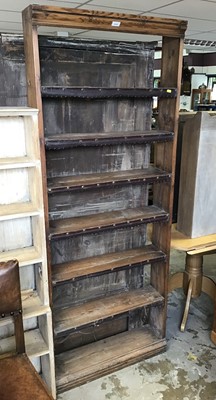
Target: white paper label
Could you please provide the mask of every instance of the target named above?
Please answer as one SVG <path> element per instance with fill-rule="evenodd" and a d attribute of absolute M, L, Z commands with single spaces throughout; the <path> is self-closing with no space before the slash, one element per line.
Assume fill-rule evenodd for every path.
<path fill-rule="evenodd" d="M 121 22 L 117 21 L 112 21 L 112 26 L 117 27 L 119 27 L 121 24 Z"/>

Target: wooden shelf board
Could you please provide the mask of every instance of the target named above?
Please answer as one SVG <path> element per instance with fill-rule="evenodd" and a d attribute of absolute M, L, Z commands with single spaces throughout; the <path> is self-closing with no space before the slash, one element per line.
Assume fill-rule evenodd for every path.
<path fill-rule="evenodd" d="M 23 319 L 27 319 L 43 315 L 50 311 L 50 307 L 48 305 L 44 305 L 37 292 L 38 291 L 32 290 L 26 290 L 21 292 L 22 303 L 23 315 Z M 13 318 L 11 317 L 8 317 L 0 319 L 0 327 L 8 325 L 9 323 L 13 323 Z"/>
<path fill-rule="evenodd" d="M 166 180 L 170 180 L 171 174 L 151 166 L 148 168 L 123 171 L 118 171 L 106 173 L 89 174 L 85 174 L 77 176 L 67 176 L 48 179 L 48 193 L 52 193 L 66 190 L 81 189 L 86 189 L 94 187 L 98 187 L 111 186 L 123 184 L 137 184 L 135 183 L 143 184 L 147 183 L 160 182 Z"/>
<path fill-rule="evenodd" d="M 93 325 L 103 320 L 111 318 L 116 315 L 120 315 L 136 309 L 161 302 L 165 299 L 151 286 L 149 285 L 143 288 L 124 292 L 89 301 L 85 303 L 54 311 L 54 332 L 56 336 L 63 335 L 77 329 L 84 327 Z"/>
<path fill-rule="evenodd" d="M 158 339 L 152 332 L 150 328 L 147 326 L 142 329 L 136 329 L 116 335 L 82 347 L 74 350 L 68 351 L 56 356 L 56 375 L 57 391 L 62 392 L 71 388 L 78 386 L 95 379 L 142 360 L 165 350 L 166 348 L 166 343 L 165 339 Z"/>
<path fill-rule="evenodd" d="M 137 98 L 150 98 L 154 96 L 160 97 L 171 98 L 175 98 L 177 95 L 177 88 L 121 88 L 99 87 L 83 87 L 61 86 L 41 86 L 41 92 L 43 97 L 61 97 L 66 97 L 88 99 L 111 99 L 128 98 L 132 99 Z"/>
<path fill-rule="evenodd" d="M 177 249 L 180 250 L 185 251 L 189 254 L 193 255 L 194 254 L 204 253 L 206 251 L 210 251 L 215 249 L 216 245 L 216 234 L 213 234 L 196 238 L 191 238 L 180 232 L 176 230 L 176 224 L 172 224 L 171 239 L 171 248 Z"/>
<path fill-rule="evenodd" d="M 19 107 L 16 106 L 12 107 L 1 107 L 0 110 L 0 117 L 6 117 L 23 116 L 32 116 L 32 114 L 38 114 L 38 109 L 29 107 Z"/>
<path fill-rule="evenodd" d="M 28 168 L 38 166 L 39 160 L 34 160 L 26 156 L 22 156 L 24 157 L 15 157 L 1 158 L 0 161 L 0 170 L 3 169 L 9 169 Z"/>
<path fill-rule="evenodd" d="M 19 262 L 19 266 L 22 267 L 28 265 L 39 263 L 41 262 L 43 258 L 42 257 L 34 246 L 29 246 L 31 247 L 21 248 L 4 252 L 1 253 L 1 261 L 8 261 L 12 259 L 17 259 Z"/>
<path fill-rule="evenodd" d="M 0 205 L 0 221 L 2 221 L 12 219 L 22 218 L 32 216 L 36 216 L 40 214 L 40 210 L 39 210 L 30 202 L 26 202 L 22 203 L 16 203 L 10 204 Z"/>
<path fill-rule="evenodd" d="M 86 276 L 90 276 L 97 275 L 111 271 L 115 271 L 127 267 L 135 266 L 139 264 L 145 264 L 162 261 L 165 261 L 166 256 L 163 252 L 158 250 L 155 246 L 149 245 L 142 248 L 137 248 L 120 252 L 110 253 L 102 255 L 55 265 L 52 266 L 52 277 L 53 285 L 60 284 L 68 281 L 77 279 Z"/>
<path fill-rule="evenodd" d="M 49 305 L 45 305 L 40 298 L 36 290 L 27 290 L 22 292 L 22 298 L 23 318 L 25 319 L 35 317 L 40 315 L 44 315 L 46 313 L 50 311 L 50 309 Z"/>
<path fill-rule="evenodd" d="M 117 211 L 107 212 L 91 215 L 71 218 L 54 220 L 50 221 L 50 230 L 49 239 L 57 239 L 62 237 L 66 235 L 81 234 L 88 232 L 93 232 L 101 230 L 125 227 L 130 226 L 139 225 L 145 223 L 160 221 L 168 221 L 168 214 L 164 211 L 155 206 L 146 206 L 142 208 L 128 209 Z"/>
<path fill-rule="evenodd" d="M 173 132 L 167 131 L 162 131 L 153 130 L 149 131 L 136 131 L 120 132 L 78 133 L 70 133 L 58 135 L 51 135 L 46 138 L 45 141 L 46 148 L 49 150 L 61 149 L 74 147 L 91 146 L 96 146 L 114 144 L 120 144 L 125 143 L 129 144 L 142 143 L 142 144 L 149 143 L 171 141 L 173 140 L 174 136 Z"/>
<path fill-rule="evenodd" d="M 38 328 L 33 330 L 25 332 L 25 338 L 26 352 L 29 357 L 36 357 L 44 355 L 49 353 L 49 351 L 48 347 L 43 338 Z M 12 336 L 7 338 L 1 339 L 0 352 L 0 354 L 9 353 L 9 352 L 13 352 L 15 348 L 15 340 L 14 336 Z"/>

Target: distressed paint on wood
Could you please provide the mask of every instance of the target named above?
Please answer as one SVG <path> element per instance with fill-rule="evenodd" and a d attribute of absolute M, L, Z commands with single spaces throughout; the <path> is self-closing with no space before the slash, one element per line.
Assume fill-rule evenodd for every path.
<path fill-rule="evenodd" d="M 91 214 L 95 214 L 112 211 L 113 209 L 117 210 L 140 207 L 147 205 L 148 198 L 146 195 L 146 186 L 136 185 L 123 187 L 114 189 L 113 188 L 99 189 L 84 192 L 79 192 L 75 193 L 71 192 L 67 193 L 60 193 L 55 195 L 49 196 L 49 206 L 50 220 L 62 218 L 68 218 L 82 216 L 87 216 Z"/>
<path fill-rule="evenodd" d="M 182 37 L 187 26 L 187 22 L 183 20 L 156 18 L 158 17 L 151 17 L 140 15 L 106 12 L 94 10 L 79 9 L 48 6 L 33 5 L 26 8 L 23 12 L 24 17 L 29 14 L 29 18 L 31 18 L 34 25 L 44 26 L 52 26 L 71 27 L 85 29 L 112 31 L 145 34 L 162 35 L 174 37 Z M 114 20 L 121 22 L 117 26 L 111 22 Z"/>
<path fill-rule="evenodd" d="M 105 321 L 100 324 L 98 324 L 93 327 L 84 328 L 79 330 L 79 335 L 77 332 L 64 335 L 65 336 L 57 337 L 55 339 L 55 353 L 58 354 L 90 343 L 95 342 L 101 339 L 104 339 L 109 337 L 126 331 L 128 326 L 128 318 L 125 318 L 125 315 L 115 319 L 115 323 L 112 321 Z"/>
<path fill-rule="evenodd" d="M 132 229 L 121 229 L 103 233 L 99 232 L 93 235 L 88 233 L 84 235 L 68 238 L 58 240 L 51 243 L 52 253 L 52 264 L 58 264 L 74 260 L 78 260 L 84 258 L 91 257 L 117 251 L 122 251 L 136 247 L 143 247 L 145 243 L 145 225 L 136 226 Z"/>
<path fill-rule="evenodd" d="M 129 169 L 141 169 L 148 166 L 149 148 L 145 146 L 137 145 L 119 145 L 117 146 L 104 146 L 102 150 L 99 146 L 94 148 L 90 147 L 85 148 L 84 152 L 82 148 L 70 149 L 65 149 L 63 152 L 58 150 L 54 151 L 47 151 L 47 162 L 48 178 L 59 176 L 63 176 L 80 174 L 119 171 Z"/>
<path fill-rule="evenodd" d="M 156 292 L 152 286 L 146 286 L 145 288 L 133 290 L 126 290 L 114 296 L 110 295 L 100 298 L 100 302 L 94 299 L 86 303 L 58 310 L 55 310 L 54 314 L 55 326 L 55 335 L 59 335 L 76 330 L 85 326 L 94 325 L 95 321 L 99 322 L 121 314 L 128 313 L 134 310 L 142 308 L 151 304 L 155 304 L 163 301 L 163 297 Z"/>
<path fill-rule="evenodd" d="M 140 267 L 135 267 L 132 269 L 119 271 L 117 272 L 110 272 L 106 274 L 101 276 L 89 277 L 73 282 L 66 283 L 62 285 L 53 288 L 53 294 L 55 309 L 63 308 L 71 305 L 87 301 L 93 299 L 99 299 L 106 296 L 119 293 L 129 289 L 136 289 L 144 287 L 143 275 Z"/>

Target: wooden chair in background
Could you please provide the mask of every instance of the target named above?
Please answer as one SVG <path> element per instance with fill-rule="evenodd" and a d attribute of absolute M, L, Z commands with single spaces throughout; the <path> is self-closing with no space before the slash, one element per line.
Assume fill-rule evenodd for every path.
<path fill-rule="evenodd" d="M 24 333 L 23 327 L 22 312 L 21 296 L 19 274 L 19 267 L 17 259 L 6 262 L 0 262 L 0 317 L 5 318 L 9 316 L 13 317 L 14 321 L 16 348 L 16 354 L 5 354 L 0 357 L 0 400 L 40 400 L 53 399 L 49 393 L 44 382 L 36 371 L 25 352 Z"/>

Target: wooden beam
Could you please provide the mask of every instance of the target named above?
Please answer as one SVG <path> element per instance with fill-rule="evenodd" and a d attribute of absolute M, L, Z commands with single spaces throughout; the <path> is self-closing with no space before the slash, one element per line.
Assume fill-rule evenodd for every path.
<path fill-rule="evenodd" d="M 171 188 L 169 184 L 163 183 L 159 186 L 155 185 L 154 190 L 154 204 L 169 212 L 170 218 L 169 222 L 161 224 L 154 224 L 153 229 L 153 244 L 157 246 L 167 254 L 166 266 L 161 272 L 160 265 L 154 264 L 151 271 L 151 283 L 165 298 L 165 306 L 163 311 L 164 315 L 156 308 L 151 311 L 151 323 L 157 329 L 161 323 L 161 331 L 165 334 L 165 323 L 166 317 L 168 285 L 169 263 L 169 257 L 171 237 L 172 210 L 173 204 L 174 180 L 175 163 L 178 125 L 179 101 L 179 97 L 171 99 L 160 99 L 158 110 L 158 122 L 160 129 L 171 129 L 174 133 L 174 139 L 173 143 L 165 143 L 157 144 L 155 154 L 155 165 L 172 173 Z M 174 85 L 180 94 L 181 77 L 183 54 L 183 38 L 175 38 L 163 37 L 162 48 L 161 79 L 161 86 L 166 85 L 168 81 L 170 85 Z"/>
<path fill-rule="evenodd" d="M 40 154 L 42 170 L 43 197 L 44 199 L 44 214 L 45 218 L 46 234 L 49 230 L 48 203 L 47 185 L 46 182 L 47 177 L 46 170 L 46 160 L 44 142 L 44 135 L 43 114 L 42 105 L 41 88 L 40 67 L 39 48 L 37 26 L 33 26 L 32 17 L 31 6 L 24 10 L 22 14 L 23 20 L 24 44 L 24 48 L 26 63 L 25 62 L 26 69 L 27 87 L 28 107 L 38 108 L 38 123 L 40 146 Z M 51 270 L 50 257 L 50 250 L 47 243 L 48 266 L 49 282 L 49 289 L 50 303 L 52 304 Z M 47 236 L 46 238 L 47 242 L 48 240 Z"/>
<path fill-rule="evenodd" d="M 119 13 L 105 12 L 93 10 L 89 10 L 46 6 L 31 5 L 26 9 L 29 9 L 29 13 L 31 13 L 32 24 L 35 26 L 42 26 L 57 27 L 109 31 L 142 34 L 146 34 L 173 37 L 183 37 L 187 26 L 187 21 L 181 20 L 160 18 Z"/>

